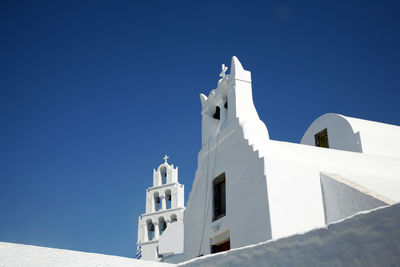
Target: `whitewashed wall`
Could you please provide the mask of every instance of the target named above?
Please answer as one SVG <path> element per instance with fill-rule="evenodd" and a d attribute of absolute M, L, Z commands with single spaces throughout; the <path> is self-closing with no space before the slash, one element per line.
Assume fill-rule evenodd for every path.
<path fill-rule="evenodd" d="M 210 254 L 210 238 L 229 230 L 230 234 L 231 247 L 237 247 L 262 241 L 272 238 L 269 223 L 269 216 L 267 192 L 263 161 L 258 157 L 258 153 L 253 151 L 244 139 L 240 128 L 236 128 L 217 148 L 207 153 L 207 149 L 199 154 L 199 165 L 190 200 L 187 204 L 185 215 L 185 259 L 192 258 L 202 254 Z M 226 216 L 212 223 L 212 180 L 223 172 L 226 174 Z"/>
<path fill-rule="evenodd" d="M 400 203 L 392 206 L 377 209 L 372 211 L 361 213 L 342 221 L 304 233 L 280 239 L 253 245 L 216 254 L 200 257 L 177 265 L 187 267 L 194 266 L 198 267 L 209 266 L 300 266 L 398 266 L 400 259 Z"/>
<path fill-rule="evenodd" d="M 323 205 L 323 198 L 321 190 L 320 172 L 336 173 L 386 198 L 391 203 L 400 202 L 400 158 L 378 156 L 332 149 L 322 148 L 279 141 L 270 140 L 265 143 L 265 147 L 259 153 L 264 156 L 268 186 L 268 197 L 271 222 L 272 238 L 279 238 L 308 230 L 325 224 L 325 217 Z"/>
<path fill-rule="evenodd" d="M 174 254 L 172 253 L 178 254 L 183 253 L 184 235 L 184 225 L 182 221 L 177 221 L 179 222 L 171 223 L 160 237 L 159 240 L 159 253 L 165 256 L 169 254 Z"/>
<path fill-rule="evenodd" d="M 325 225 L 350 216 L 360 211 L 370 210 L 375 208 L 392 204 L 392 202 L 384 197 L 382 197 L 374 192 L 355 183 L 341 176 L 334 174 L 322 173 L 320 174 L 321 182 L 321 187 L 323 199 L 325 216 Z"/>

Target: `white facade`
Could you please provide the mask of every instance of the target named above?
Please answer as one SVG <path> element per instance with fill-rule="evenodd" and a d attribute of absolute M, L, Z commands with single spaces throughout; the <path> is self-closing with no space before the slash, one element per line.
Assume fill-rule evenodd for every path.
<path fill-rule="evenodd" d="M 392 205 L 358 213 L 343 220 L 302 233 L 275 240 L 271 240 L 252 245 L 239 248 L 221 253 L 196 258 L 176 265 L 182 267 L 198 267 L 253 266 L 294 266 L 299 267 L 322 266 L 398 266 L 400 261 L 400 203 Z"/>
<path fill-rule="evenodd" d="M 218 83 L 218 88 L 211 91 L 208 97 L 201 95 L 202 109 L 202 147 L 198 156 L 198 167 L 185 214 L 185 239 L 184 260 L 210 253 L 211 245 L 229 238 L 231 247 L 239 247 L 249 244 L 257 243 L 272 238 L 268 200 L 267 182 L 265 178 L 264 162 L 260 157 L 258 151 L 253 148 L 257 141 L 263 141 L 269 138 L 267 129 L 259 118 L 252 101 L 251 80 L 250 72 L 244 70 L 235 56 L 232 60 L 230 75 L 225 75 L 224 68 Z M 226 182 L 226 215 L 217 220 L 213 221 L 213 179 L 225 172 Z M 220 120 L 213 118 L 217 105 L 220 110 Z M 247 139 L 251 135 L 252 139 Z"/>
<path fill-rule="evenodd" d="M 157 170 L 153 170 L 153 186 L 146 190 L 146 212 L 139 217 L 138 224 L 138 242 L 137 240 L 138 252 L 143 260 L 159 261 L 162 257 L 183 252 L 183 214 L 185 209 L 184 204 L 184 186 L 178 183 L 178 167 L 174 168 L 174 165 L 169 165 L 167 161 L 168 157 L 164 157 L 165 162 L 159 166 Z"/>
<path fill-rule="evenodd" d="M 224 65 L 217 88 L 211 91 L 209 96 L 201 95 L 202 111 L 202 147 L 198 155 L 198 166 L 185 213 L 184 254 L 169 262 L 187 260 L 210 253 L 215 246 L 228 243 L 231 248 L 237 248 L 271 239 L 275 239 L 306 231 L 349 216 L 356 212 L 394 203 L 400 202 L 400 149 L 397 145 L 390 147 L 394 140 L 400 140 L 400 127 L 350 118 L 335 114 L 324 115 L 311 125 L 300 144 L 270 140 L 266 126 L 259 118 L 252 99 L 251 73 L 244 70 L 237 58 L 233 56 L 230 75 L 225 74 L 227 68 Z M 219 202 L 220 197 L 215 186 L 222 174 L 224 178 L 224 194 L 226 209 L 222 215 L 215 219 L 215 202 Z M 315 146 L 315 134 L 327 127 L 330 149 Z"/>

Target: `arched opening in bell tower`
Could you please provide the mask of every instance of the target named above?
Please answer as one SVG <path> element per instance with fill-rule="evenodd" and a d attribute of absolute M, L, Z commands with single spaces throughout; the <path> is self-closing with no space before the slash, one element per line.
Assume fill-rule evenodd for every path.
<path fill-rule="evenodd" d="M 156 211 L 160 210 L 161 206 L 161 202 L 160 200 L 159 193 L 157 192 L 155 192 L 153 196 L 154 200 L 154 211 Z"/>
<path fill-rule="evenodd" d="M 172 214 L 170 217 L 171 219 L 171 223 L 172 223 L 177 221 L 177 215 L 176 214 Z"/>
<path fill-rule="evenodd" d="M 160 169 L 161 180 L 161 184 L 166 184 L 167 182 L 167 170 L 165 166 L 162 166 Z"/>
<path fill-rule="evenodd" d="M 172 206 L 171 202 L 172 202 L 171 190 L 166 190 L 165 194 L 166 198 L 166 207 L 167 209 L 171 209 L 171 204 Z"/>
<path fill-rule="evenodd" d="M 213 114 L 213 118 L 219 120 L 220 120 L 220 107 L 218 106 L 216 106 L 215 113 Z"/>
<path fill-rule="evenodd" d="M 150 241 L 154 239 L 154 224 L 153 224 L 151 219 L 150 219 L 146 221 L 147 227 L 148 240 Z"/>
<path fill-rule="evenodd" d="M 164 217 L 160 217 L 158 220 L 159 230 L 160 235 L 162 235 L 162 233 L 166 230 L 167 226 L 166 221 L 165 223 Z"/>

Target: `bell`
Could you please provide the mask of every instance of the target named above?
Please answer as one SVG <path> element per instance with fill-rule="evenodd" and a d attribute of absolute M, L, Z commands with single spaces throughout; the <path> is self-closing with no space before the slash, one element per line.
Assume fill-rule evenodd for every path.
<path fill-rule="evenodd" d="M 219 120 L 220 120 L 220 108 L 221 107 L 217 106 L 214 115 L 213 113 L 213 118 Z"/>

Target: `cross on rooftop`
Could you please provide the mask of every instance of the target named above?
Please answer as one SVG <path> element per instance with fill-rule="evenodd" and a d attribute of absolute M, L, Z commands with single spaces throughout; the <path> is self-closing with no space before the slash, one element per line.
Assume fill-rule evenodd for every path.
<path fill-rule="evenodd" d="M 163 159 L 165 160 L 165 163 L 167 163 L 167 159 L 169 158 L 166 154 Z"/>
<path fill-rule="evenodd" d="M 222 70 L 220 74 L 220 77 L 223 77 L 221 78 L 225 77 L 225 73 L 227 70 L 229 68 L 224 65 L 226 64 L 222 64 Z"/>

